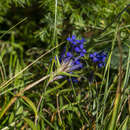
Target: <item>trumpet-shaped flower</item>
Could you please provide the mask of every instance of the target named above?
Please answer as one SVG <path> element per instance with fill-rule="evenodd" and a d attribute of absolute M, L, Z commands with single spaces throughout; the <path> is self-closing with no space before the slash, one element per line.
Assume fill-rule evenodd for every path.
<path fill-rule="evenodd" d="M 97 53 L 99 52 L 95 52 L 89 55 L 89 56 L 92 60 L 94 63 L 98 63 L 98 67 L 100 68 L 104 66 L 105 66 L 105 60 L 107 56 L 108 55 L 104 52 L 101 52 Z"/>
<path fill-rule="evenodd" d="M 71 39 L 69 36 L 67 39 L 71 44 L 69 49 L 68 49 L 69 51 L 65 53 L 65 52 L 60 55 L 59 58 L 60 64 L 61 64 L 60 68 L 59 68 L 61 72 L 66 72 L 71 74 L 72 73 L 73 75 L 73 71 L 77 70 L 81 70 L 79 69 L 83 68 L 83 63 L 81 62 L 81 58 L 83 57 L 86 52 L 85 48 L 84 50 L 84 45 L 83 45 L 85 41 L 85 40 L 83 37 L 81 40 L 77 40 L 75 35 L 72 35 Z M 56 76 L 55 78 L 56 79 L 54 80 L 63 78 L 66 76 L 58 75 L 60 76 Z M 73 77 L 71 78 L 73 82 L 77 82 L 78 81 L 76 77 Z"/>

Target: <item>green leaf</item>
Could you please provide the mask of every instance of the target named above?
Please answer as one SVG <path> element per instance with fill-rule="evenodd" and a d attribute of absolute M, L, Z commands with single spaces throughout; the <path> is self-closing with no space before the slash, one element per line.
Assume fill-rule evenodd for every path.
<path fill-rule="evenodd" d="M 9 124 L 13 122 L 12 121 L 14 120 L 14 113 L 12 112 L 9 119 Z"/>
<path fill-rule="evenodd" d="M 129 116 L 127 116 L 122 127 L 122 130 L 127 130 L 128 128 L 127 123 L 128 125 Z"/>
<path fill-rule="evenodd" d="M 126 116 L 126 117 L 123 121 L 118 129 L 119 130 L 128 130 L 129 128 L 129 123 L 130 125 L 129 120 L 129 116 Z"/>
<path fill-rule="evenodd" d="M 65 72 L 60 72 L 59 75 L 63 75 L 76 77 L 81 77 L 79 75 L 75 74 L 73 74 Z"/>
<path fill-rule="evenodd" d="M 119 62 L 119 57 L 120 59 L 119 55 L 120 57 L 119 51 L 117 46 L 113 51 L 112 57 L 111 60 L 111 68 L 116 69 L 118 68 Z M 122 54 L 123 64 L 123 68 L 126 69 L 127 60 L 129 51 L 128 47 L 123 45 L 122 48 L 123 56 Z"/>
<path fill-rule="evenodd" d="M 27 118 L 23 118 L 26 122 L 32 129 L 33 130 L 38 130 L 34 123 L 34 122 Z"/>
<path fill-rule="evenodd" d="M 21 98 L 23 98 L 30 106 L 33 110 L 35 114 L 35 118 L 36 118 L 38 114 L 37 115 L 37 110 L 33 102 L 28 98 L 24 96 L 21 96 Z"/>
<path fill-rule="evenodd" d="M 47 95 L 55 91 L 60 88 L 65 84 L 66 84 L 67 81 L 65 79 L 65 81 L 53 88 L 46 91 L 45 95 Z"/>
<path fill-rule="evenodd" d="M 19 108 L 16 113 L 16 115 L 18 115 L 22 113 L 23 113 L 23 106 L 19 107 Z"/>

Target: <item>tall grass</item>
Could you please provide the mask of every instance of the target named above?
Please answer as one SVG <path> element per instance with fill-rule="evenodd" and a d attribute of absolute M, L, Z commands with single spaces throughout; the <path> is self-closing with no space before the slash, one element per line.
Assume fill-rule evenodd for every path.
<path fill-rule="evenodd" d="M 11 37 L 9 41 L 3 42 L 0 45 L 1 52 L 0 53 L 0 130 L 17 129 L 25 130 L 24 129 L 40 130 L 49 129 L 64 129 L 62 130 L 71 129 L 77 129 L 84 130 L 88 129 L 107 130 L 113 130 L 117 129 L 122 130 L 126 130 L 130 128 L 129 124 L 130 102 L 129 87 L 130 55 L 129 40 L 127 33 L 129 30 L 130 25 L 122 22 L 123 19 L 121 14 L 119 21 L 114 22 L 112 26 L 107 27 L 105 31 L 101 32 L 105 27 L 100 27 L 99 32 L 95 31 L 95 35 L 87 39 L 85 46 L 87 53 L 83 59 L 85 65 L 83 70 L 74 72 L 79 79 L 79 83 L 73 83 L 71 78 L 75 75 L 61 72 L 67 77 L 69 77 L 69 81 L 65 78 L 53 81 L 54 76 L 58 74 L 56 70 L 60 69 L 61 65 L 55 61 L 55 56 L 58 57 L 64 46 L 68 47 L 69 45 L 66 40 L 59 37 L 58 23 L 59 16 L 58 18 L 59 9 L 58 0 L 55 0 L 54 21 L 53 31 L 51 40 L 47 48 L 34 59 L 31 56 L 27 58 L 25 49 L 20 42 L 18 45 L 13 30 L 14 29 L 28 19 L 25 18 L 16 24 L 0 36 L 1 39 L 9 33 Z M 102 50 L 108 53 L 106 64 L 104 68 L 99 68 L 93 64 L 89 57 L 89 54 L 95 51 L 102 51 Z M 68 8 L 75 13 L 81 25 L 85 24 L 75 10 L 68 4 L 67 8 L 63 7 L 65 12 Z M 71 34 L 77 34 L 80 32 L 74 29 Z M 76 24 L 77 28 L 81 27 L 77 22 Z M 89 26 L 97 28 L 94 24 Z M 78 37 L 82 37 L 82 31 Z M 64 1 L 62 1 L 62 6 L 64 6 Z M 36 50 L 39 51 L 40 47 Z"/>

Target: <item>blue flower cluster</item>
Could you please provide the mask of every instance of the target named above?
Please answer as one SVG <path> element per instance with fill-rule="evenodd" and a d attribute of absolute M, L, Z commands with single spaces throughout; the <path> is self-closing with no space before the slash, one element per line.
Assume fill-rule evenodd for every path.
<path fill-rule="evenodd" d="M 85 48 L 84 50 L 84 45 L 85 39 L 83 38 L 80 40 L 76 40 L 76 36 L 74 35 L 72 35 L 72 38 L 68 37 L 67 39 L 71 44 L 72 50 L 70 51 L 74 52 L 74 51 L 82 57 L 82 55 L 83 57 L 86 52 Z"/>
<path fill-rule="evenodd" d="M 105 67 L 105 60 L 107 56 L 108 55 L 104 52 L 95 52 L 89 55 L 89 56 L 95 64 L 96 63 L 97 63 L 99 68 L 103 67 L 104 65 Z"/>
<path fill-rule="evenodd" d="M 68 48 L 65 47 L 64 49 L 58 58 L 60 63 L 60 65 L 57 69 L 54 74 L 53 80 L 49 81 L 51 82 L 55 80 L 61 79 L 67 77 L 63 75 L 61 75 L 61 72 L 65 72 L 68 73 L 73 74 L 73 71 L 76 70 L 81 70 L 83 67 L 82 56 L 83 58 L 86 53 L 86 49 L 85 51 L 84 46 L 85 39 L 83 37 L 81 40 L 77 40 L 75 35 L 72 35 L 72 37 L 68 37 L 67 40 L 70 43 Z M 95 52 L 90 54 L 89 56 L 92 61 L 97 64 L 100 69 L 102 67 L 105 66 L 105 62 L 107 55 L 106 53 L 102 51 L 103 52 Z M 78 82 L 78 78 L 72 76 L 71 78 L 72 82 L 78 83 L 76 82 Z M 71 80 L 69 79 L 68 79 L 69 81 Z M 56 59 L 57 61 L 57 58 Z"/>
<path fill-rule="evenodd" d="M 83 57 L 86 52 L 85 48 L 84 50 L 84 44 L 85 40 L 83 37 L 81 40 L 77 40 L 75 35 L 72 35 L 72 37 L 68 37 L 67 40 L 68 41 L 71 43 L 70 46 L 70 47 L 66 53 L 66 47 L 64 50 L 59 59 L 60 63 L 64 65 L 66 65 L 66 67 L 65 71 L 69 73 L 72 73 L 72 71 L 81 69 L 82 67 L 83 69 L 83 63 L 81 61 L 81 57 Z M 72 81 L 74 82 L 78 82 L 77 78 L 76 77 L 72 77 Z"/>

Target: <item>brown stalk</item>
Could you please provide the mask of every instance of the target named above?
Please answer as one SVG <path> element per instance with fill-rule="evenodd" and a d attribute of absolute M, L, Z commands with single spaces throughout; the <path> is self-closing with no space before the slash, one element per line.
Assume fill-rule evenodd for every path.
<path fill-rule="evenodd" d="M 114 130 L 115 129 L 118 116 L 119 106 L 120 101 L 121 97 L 121 92 L 122 78 L 122 73 L 123 75 L 122 70 L 122 53 L 123 55 L 121 45 L 120 35 L 120 32 L 117 32 L 117 37 L 119 52 L 120 56 L 119 61 L 120 61 L 119 64 L 119 76 L 118 83 L 117 87 L 115 100 L 114 105 L 112 117 L 109 127 L 109 130 Z"/>

